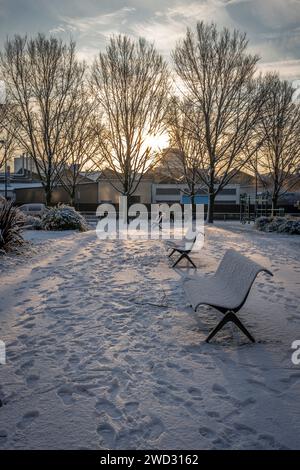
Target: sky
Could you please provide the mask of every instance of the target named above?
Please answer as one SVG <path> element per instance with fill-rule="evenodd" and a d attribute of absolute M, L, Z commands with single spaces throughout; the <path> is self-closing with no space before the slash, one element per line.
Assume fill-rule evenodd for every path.
<path fill-rule="evenodd" d="M 126 2 L 119 0 L 0 0 L 0 48 L 7 37 L 16 33 L 34 35 L 38 32 L 55 35 L 68 40 L 72 37 L 77 43 L 80 57 L 90 62 L 98 51 L 104 49 L 109 36 L 114 33 L 124 33 L 136 37 L 142 36 L 155 43 L 160 52 L 166 57 L 170 57 L 170 52 L 176 44 L 177 40 L 184 36 L 187 26 L 194 27 L 197 21 L 215 22 L 221 27 L 236 28 L 247 33 L 250 52 L 257 53 L 262 57 L 259 66 L 262 71 L 278 71 L 282 78 L 293 80 L 300 78 L 300 0 L 130 0 Z"/>

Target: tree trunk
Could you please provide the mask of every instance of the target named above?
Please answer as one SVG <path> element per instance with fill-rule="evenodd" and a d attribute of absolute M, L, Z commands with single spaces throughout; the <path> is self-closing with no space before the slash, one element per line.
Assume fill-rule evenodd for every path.
<path fill-rule="evenodd" d="M 71 204 L 75 209 L 75 203 L 76 205 L 75 198 L 76 200 L 75 191 L 76 191 L 75 188 L 72 188 L 72 190 L 70 196 L 70 200 Z"/>
<path fill-rule="evenodd" d="M 132 202 L 132 197 L 130 193 L 128 196 L 127 194 L 127 222 L 128 226 L 130 222 L 129 214 L 129 210 Z"/>
<path fill-rule="evenodd" d="M 45 181 L 46 185 L 45 189 L 46 195 L 46 206 L 51 206 L 52 198 L 52 189 L 51 185 L 52 179 L 51 181 L 52 163 L 51 159 L 48 155 L 49 164 L 48 165 L 47 171 L 45 177 L 46 175 Z"/>
<path fill-rule="evenodd" d="M 52 200 L 52 190 L 50 186 L 48 184 L 45 188 L 46 205 L 47 207 L 50 206 L 51 206 Z"/>
<path fill-rule="evenodd" d="M 277 209 L 278 197 L 278 196 L 273 194 L 272 199 L 272 216 L 276 215 L 275 214 L 275 210 Z"/>
<path fill-rule="evenodd" d="M 196 195 L 194 194 L 191 195 L 192 212 L 192 219 L 195 219 L 196 215 Z"/>
<path fill-rule="evenodd" d="M 214 208 L 215 194 L 211 193 L 209 193 L 208 209 L 207 216 L 207 217 L 206 221 L 209 223 L 213 223 L 214 221 Z"/>

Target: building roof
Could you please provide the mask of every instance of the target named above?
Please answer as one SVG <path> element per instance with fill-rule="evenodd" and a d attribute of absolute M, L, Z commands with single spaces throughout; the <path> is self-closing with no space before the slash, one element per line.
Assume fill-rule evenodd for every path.
<path fill-rule="evenodd" d="M 81 172 L 80 175 L 88 180 L 92 181 L 93 182 L 97 182 L 100 177 L 102 172 L 100 171 L 97 171 L 93 172 Z"/>
<path fill-rule="evenodd" d="M 42 187 L 42 183 L 38 182 L 34 182 L 22 183 L 17 182 L 15 183 L 11 183 L 7 185 L 7 189 L 8 191 L 12 191 L 16 189 L 25 189 L 38 188 Z M 5 189 L 5 185 L 4 183 L 0 183 L 0 191 L 4 191 Z"/>

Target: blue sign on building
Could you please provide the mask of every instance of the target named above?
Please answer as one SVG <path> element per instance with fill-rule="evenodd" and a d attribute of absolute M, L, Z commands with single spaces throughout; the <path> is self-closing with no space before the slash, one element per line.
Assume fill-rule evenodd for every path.
<path fill-rule="evenodd" d="M 196 195 L 194 199 L 195 204 L 208 204 L 208 195 Z M 190 204 L 192 203 L 191 198 L 190 196 L 184 195 L 183 195 L 181 200 L 182 204 Z"/>

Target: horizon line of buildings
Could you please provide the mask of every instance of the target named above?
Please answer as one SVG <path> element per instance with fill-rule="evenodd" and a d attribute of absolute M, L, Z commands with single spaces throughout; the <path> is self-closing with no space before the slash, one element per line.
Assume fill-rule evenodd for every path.
<path fill-rule="evenodd" d="M 187 184 L 179 183 L 171 174 L 170 167 L 163 162 L 156 168 L 142 177 L 141 181 L 132 197 L 131 201 L 145 204 L 158 203 L 188 203 L 187 192 Z M 24 156 L 14 157 L 14 171 L 7 176 L 7 180 L 5 185 L 5 175 L 0 173 L 0 195 L 4 196 L 5 186 L 8 198 L 12 200 L 18 205 L 29 203 L 40 203 L 45 202 L 45 196 L 43 186 L 36 172 L 32 159 Z M 93 212 L 100 203 L 109 203 L 118 204 L 120 192 L 116 188 L 121 189 L 119 181 L 112 174 L 108 175 L 100 171 L 98 172 L 82 173 L 75 192 L 75 205 L 81 210 Z M 257 195 L 266 191 L 259 180 L 253 175 L 240 171 L 216 196 L 215 204 L 222 212 L 227 209 L 232 211 L 239 206 L 241 194 L 247 194 L 253 204 Z M 70 196 L 62 186 L 58 184 L 53 190 L 53 204 L 62 203 L 70 204 Z M 294 206 L 296 202 L 300 200 L 300 177 L 299 182 L 295 187 L 293 192 L 289 192 L 282 200 L 282 204 Z M 198 202 L 205 201 L 206 190 L 200 183 L 197 187 Z M 168 158 L 172 157 L 172 148 Z"/>

